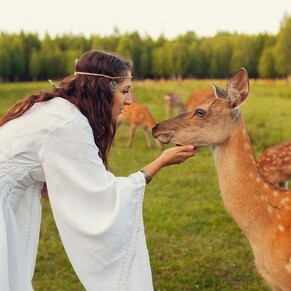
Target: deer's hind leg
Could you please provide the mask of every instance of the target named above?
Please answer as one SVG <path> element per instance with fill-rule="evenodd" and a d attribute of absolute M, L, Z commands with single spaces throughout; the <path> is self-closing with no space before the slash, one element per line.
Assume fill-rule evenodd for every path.
<path fill-rule="evenodd" d="M 129 148 L 131 147 L 136 131 L 136 127 L 138 127 L 134 124 L 132 124 L 130 128 L 130 132 L 128 141 L 127 146 Z"/>

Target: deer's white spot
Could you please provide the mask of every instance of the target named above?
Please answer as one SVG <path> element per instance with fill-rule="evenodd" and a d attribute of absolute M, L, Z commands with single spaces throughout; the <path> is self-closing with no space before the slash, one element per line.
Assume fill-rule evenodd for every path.
<path fill-rule="evenodd" d="M 290 199 L 288 198 L 290 197 L 286 197 L 281 200 L 283 204 L 284 204 L 288 203 Z"/>
<path fill-rule="evenodd" d="M 283 225 L 279 224 L 278 223 L 277 227 L 280 232 L 284 232 L 285 229 Z"/>
<path fill-rule="evenodd" d="M 286 270 L 290 273 L 291 273 L 291 258 L 289 258 L 289 262 L 285 265 Z"/>
<path fill-rule="evenodd" d="M 269 214 L 272 214 L 273 213 L 273 209 L 272 206 L 268 205 L 267 208 Z"/>

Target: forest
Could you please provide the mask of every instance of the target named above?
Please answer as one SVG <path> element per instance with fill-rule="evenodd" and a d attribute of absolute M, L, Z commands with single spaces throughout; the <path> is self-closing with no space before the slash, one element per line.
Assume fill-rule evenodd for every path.
<path fill-rule="evenodd" d="M 21 32 L 11 34 L 0 31 L 0 82 L 27 81 L 36 81 L 61 78 L 74 72 L 74 62 L 83 52 L 93 49 L 99 49 L 116 52 L 132 61 L 134 68 L 133 72 L 134 78 L 139 80 L 150 79 L 170 79 L 174 80 L 185 79 L 203 79 L 214 78 L 221 79 L 226 78 L 239 68 L 244 66 L 248 71 L 251 78 L 258 78 L 283 79 L 290 80 L 291 76 L 291 17 L 286 14 L 281 21 L 279 32 L 275 35 L 264 33 L 253 35 L 223 32 L 219 32 L 213 37 L 198 37 L 194 31 L 189 31 L 172 39 L 167 39 L 162 35 L 155 40 L 148 35 L 142 36 L 136 31 L 124 34 L 120 34 L 117 28 L 108 36 L 91 35 L 87 38 L 81 35 L 66 34 L 53 37 L 47 34 L 41 40 L 38 34 Z"/>

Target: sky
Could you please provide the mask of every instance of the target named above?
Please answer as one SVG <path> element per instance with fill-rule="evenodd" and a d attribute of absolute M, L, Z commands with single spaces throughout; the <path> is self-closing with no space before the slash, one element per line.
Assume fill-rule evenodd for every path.
<path fill-rule="evenodd" d="M 280 29 L 280 25 L 285 15 L 291 16 L 291 0 L 74 0 L 52 0 L 48 1 L 38 0 L 0 0 L 0 32 L 13 33 L 18 33 L 22 30 L 26 33 L 37 33 L 39 37 L 43 37 L 47 32 L 51 37 L 66 34 L 83 35 L 88 38 L 92 35 L 107 36 L 112 35 L 116 27 L 121 34 L 137 31 L 141 37 L 149 36 L 155 39 L 162 35 L 170 40 L 189 31 L 195 32 L 199 37 L 208 36 L 213 36 L 218 32 L 243 33 L 251 35 L 261 33 L 277 34 Z"/>

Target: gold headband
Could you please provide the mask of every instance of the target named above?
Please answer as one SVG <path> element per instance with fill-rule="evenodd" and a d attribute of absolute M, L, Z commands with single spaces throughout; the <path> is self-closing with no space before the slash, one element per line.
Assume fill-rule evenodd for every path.
<path fill-rule="evenodd" d="M 85 72 L 76 72 L 75 70 L 74 75 L 88 75 L 92 76 L 103 77 L 108 78 L 113 80 L 118 79 L 128 78 L 132 79 L 132 76 L 130 75 L 119 76 L 113 77 L 108 75 L 95 73 Z"/>

